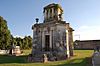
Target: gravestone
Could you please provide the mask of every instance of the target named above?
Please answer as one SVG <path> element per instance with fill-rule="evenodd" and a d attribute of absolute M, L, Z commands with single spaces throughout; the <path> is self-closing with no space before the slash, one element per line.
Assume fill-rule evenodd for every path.
<path fill-rule="evenodd" d="M 22 54 L 21 53 L 20 46 L 18 46 L 12 45 L 12 46 L 9 51 L 9 54 L 12 55 L 18 56 Z"/>
<path fill-rule="evenodd" d="M 96 47 L 96 48 L 93 55 L 92 60 L 92 62 L 93 66 L 100 66 L 100 56 L 99 47 Z"/>

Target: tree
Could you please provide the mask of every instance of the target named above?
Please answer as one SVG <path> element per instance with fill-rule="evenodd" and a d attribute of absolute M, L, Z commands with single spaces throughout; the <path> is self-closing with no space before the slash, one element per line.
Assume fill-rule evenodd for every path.
<path fill-rule="evenodd" d="M 32 37 L 30 36 L 28 36 L 28 47 L 31 48 L 32 48 Z"/>
<path fill-rule="evenodd" d="M 24 38 L 24 49 L 28 49 L 29 48 L 28 45 L 28 37 L 26 35 Z"/>
<path fill-rule="evenodd" d="M 30 49 L 32 46 L 32 40 L 31 36 L 26 36 L 23 38 L 22 47 L 24 49 Z"/>
<path fill-rule="evenodd" d="M 4 18 L 0 16 L 0 49 L 7 49 L 11 47 L 13 45 L 21 46 L 19 47 L 22 49 L 30 49 L 32 46 L 32 40 L 31 36 L 25 36 L 24 38 L 18 37 L 14 38 L 12 34 L 11 36 L 10 30 L 9 30 L 7 25 L 7 21 L 3 19 Z"/>
<path fill-rule="evenodd" d="M 10 44 L 11 34 L 10 35 L 10 30 L 9 30 L 7 25 L 7 21 L 5 20 L 0 16 L 0 49 L 7 49 Z"/>

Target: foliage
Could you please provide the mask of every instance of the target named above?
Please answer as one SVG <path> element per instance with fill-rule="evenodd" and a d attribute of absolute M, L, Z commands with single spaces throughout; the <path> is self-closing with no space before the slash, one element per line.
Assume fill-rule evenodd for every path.
<path fill-rule="evenodd" d="M 10 30 L 9 30 L 7 25 L 7 21 L 5 20 L 0 16 L 0 49 L 8 49 L 13 45 L 17 45 L 21 47 L 21 49 L 30 49 L 32 46 L 32 40 L 31 36 L 25 36 L 24 38 L 18 37 L 13 37 L 13 35 L 11 35 Z"/>
<path fill-rule="evenodd" d="M 5 49 L 9 46 L 10 42 L 10 40 L 11 36 L 10 31 L 8 28 L 6 20 L 4 20 L 0 15 L 0 49 Z"/>
<path fill-rule="evenodd" d="M 17 43 L 17 46 L 18 44 L 21 48 L 22 49 L 30 49 L 32 46 L 32 40 L 31 36 L 25 36 L 23 39 L 19 37 L 20 38 L 15 38 Z"/>
<path fill-rule="evenodd" d="M 21 49 L 31 49 L 32 45 L 32 40 L 31 36 L 26 36 L 23 38 L 19 37 L 15 37 L 15 39 L 13 36 L 12 41 L 11 43 L 13 44 L 11 45 L 20 46 Z"/>

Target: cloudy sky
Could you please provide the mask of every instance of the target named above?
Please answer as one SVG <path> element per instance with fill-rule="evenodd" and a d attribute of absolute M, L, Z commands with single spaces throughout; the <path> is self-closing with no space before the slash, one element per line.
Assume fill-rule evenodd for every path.
<path fill-rule="evenodd" d="M 0 0 L 0 16 L 4 17 L 4 19 L 6 19 L 8 23 L 8 26 L 11 32 L 14 36 L 22 36 L 22 37 L 26 35 L 31 35 L 32 37 L 32 30 L 31 28 L 32 26 L 35 22 L 35 18 L 39 17 L 39 22 L 43 22 L 43 7 L 51 3 L 57 3 L 61 5 L 64 11 L 63 17 L 65 21 L 70 23 L 70 24 L 73 28 L 75 30 L 74 33 L 74 40 L 93 40 L 100 39 L 100 29 L 99 31 L 100 27 L 100 0 Z"/>

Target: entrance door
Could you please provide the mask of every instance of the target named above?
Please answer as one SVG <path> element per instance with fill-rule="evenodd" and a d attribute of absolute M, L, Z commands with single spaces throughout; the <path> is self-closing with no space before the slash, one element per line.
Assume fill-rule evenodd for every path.
<path fill-rule="evenodd" d="M 45 35 L 45 51 L 49 51 L 50 50 L 49 45 L 50 47 L 50 36 L 49 35 Z"/>

